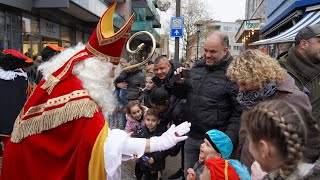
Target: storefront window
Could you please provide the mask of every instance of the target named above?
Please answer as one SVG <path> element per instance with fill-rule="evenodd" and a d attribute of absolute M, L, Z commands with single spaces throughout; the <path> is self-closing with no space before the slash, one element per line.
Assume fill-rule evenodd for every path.
<path fill-rule="evenodd" d="M 22 32 L 25 32 L 35 34 L 39 34 L 39 22 L 36 17 L 31 16 L 26 14 L 23 14 L 22 21 Z"/>
<path fill-rule="evenodd" d="M 0 32 L 5 32 L 6 31 L 5 26 L 5 13 L 2 11 L 0 11 Z"/>
<path fill-rule="evenodd" d="M 83 42 L 83 33 L 78 31 L 76 31 L 76 43 Z"/>
<path fill-rule="evenodd" d="M 61 40 L 68 41 L 70 41 L 70 28 L 69 28 L 65 26 L 60 26 L 61 28 Z"/>
<path fill-rule="evenodd" d="M 61 28 L 61 33 L 62 47 L 69 47 L 71 46 L 70 39 L 70 28 L 69 28 L 65 26 L 60 26 Z"/>

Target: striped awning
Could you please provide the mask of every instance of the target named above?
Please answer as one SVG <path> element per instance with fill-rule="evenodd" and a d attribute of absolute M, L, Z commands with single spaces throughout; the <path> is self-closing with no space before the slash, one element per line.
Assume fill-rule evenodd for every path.
<path fill-rule="evenodd" d="M 315 24 L 318 24 L 320 21 L 320 11 L 312 11 L 307 14 L 296 24 L 292 27 L 286 31 L 274 37 L 267 39 L 260 40 L 249 44 L 249 46 L 263 45 L 272 44 L 283 43 L 290 42 L 294 42 L 295 37 L 299 30 L 303 28 L 304 27 Z"/>

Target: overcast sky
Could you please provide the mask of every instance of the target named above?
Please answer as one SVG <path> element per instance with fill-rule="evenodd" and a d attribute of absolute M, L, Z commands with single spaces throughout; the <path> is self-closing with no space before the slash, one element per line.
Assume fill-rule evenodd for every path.
<path fill-rule="evenodd" d="M 209 6 L 209 8 L 213 10 L 213 15 L 212 15 L 214 20 L 220 20 L 226 22 L 233 22 L 238 19 L 244 19 L 245 17 L 245 4 L 246 0 L 205 0 L 205 4 L 206 2 Z"/>

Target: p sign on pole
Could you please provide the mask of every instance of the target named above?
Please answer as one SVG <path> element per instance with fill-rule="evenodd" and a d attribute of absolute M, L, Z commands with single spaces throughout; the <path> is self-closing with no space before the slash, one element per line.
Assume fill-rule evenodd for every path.
<path fill-rule="evenodd" d="M 183 17 L 173 17 L 171 18 L 170 29 L 170 37 L 177 37 L 182 38 L 183 36 L 184 21 Z"/>

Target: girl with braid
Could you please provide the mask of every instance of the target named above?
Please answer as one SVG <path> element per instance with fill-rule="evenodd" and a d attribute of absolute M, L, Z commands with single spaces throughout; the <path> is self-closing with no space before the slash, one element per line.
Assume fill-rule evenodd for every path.
<path fill-rule="evenodd" d="M 314 123 L 310 112 L 281 100 L 273 100 L 259 103 L 259 104 L 243 114 L 242 119 L 245 119 L 248 134 L 249 144 L 249 151 L 254 158 L 260 165 L 262 169 L 268 173 L 263 179 L 318 179 L 320 175 L 320 163 L 319 156 L 320 142 L 319 130 L 316 124 Z"/>

